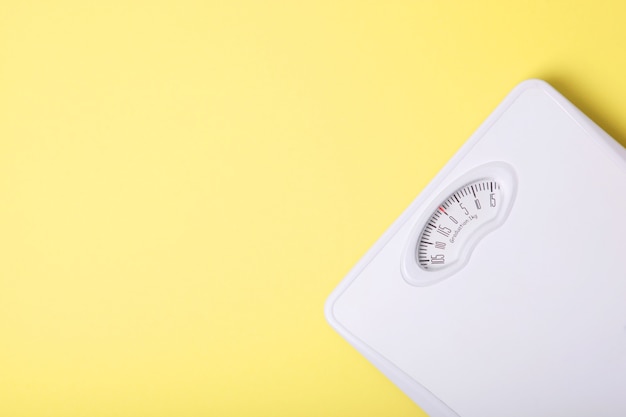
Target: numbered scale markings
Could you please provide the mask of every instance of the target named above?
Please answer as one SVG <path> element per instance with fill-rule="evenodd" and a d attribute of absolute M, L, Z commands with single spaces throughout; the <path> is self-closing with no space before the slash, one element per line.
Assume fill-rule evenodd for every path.
<path fill-rule="evenodd" d="M 440 270 L 460 260 L 463 249 L 477 229 L 496 218 L 500 210 L 502 195 L 500 185 L 497 181 L 489 179 L 482 179 L 470 183 L 457 190 L 444 201 L 439 206 L 430 217 L 422 231 L 416 249 L 416 260 L 422 269 L 428 271 Z"/>

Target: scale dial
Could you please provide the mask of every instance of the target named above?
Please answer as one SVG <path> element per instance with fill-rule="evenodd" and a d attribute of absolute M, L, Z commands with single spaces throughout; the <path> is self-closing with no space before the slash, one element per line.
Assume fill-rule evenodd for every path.
<path fill-rule="evenodd" d="M 416 250 L 416 258 L 420 267 L 426 271 L 441 269 L 460 260 L 463 252 L 462 250 L 468 239 L 478 228 L 496 218 L 502 202 L 502 196 L 500 184 L 496 180 L 488 179 L 481 179 L 466 185 L 456 191 L 445 200 L 441 204 L 429 218 L 420 236 Z"/>
<path fill-rule="evenodd" d="M 512 167 L 502 162 L 493 162 L 471 170 L 453 181 L 433 198 L 427 208 L 417 219 L 404 252 L 402 270 L 405 280 L 412 284 L 422 286 L 431 284 L 453 275 L 465 266 L 470 260 L 471 254 L 485 236 L 503 224 L 509 214 L 516 192 L 516 178 Z"/>

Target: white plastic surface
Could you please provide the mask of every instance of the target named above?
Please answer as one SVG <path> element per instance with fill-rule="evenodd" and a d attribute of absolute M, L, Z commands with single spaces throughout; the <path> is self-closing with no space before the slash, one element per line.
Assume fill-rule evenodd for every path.
<path fill-rule="evenodd" d="M 513 91 L 340 284 L 327 301 L 326 316 L 332 326 L 433 417 L 626 416 L 626 151 L 551 87 L 540 80 L 524 81 Z M 496 229 L 483 236 L 462 268 L 432 285 L 414 286 L 402 277 L 403 254 L 422 218 L 428 217 L 438 195 L 473 168 L 496 162 L 504 163 L 515 171 L 517 191 L 507 219 Z"/>

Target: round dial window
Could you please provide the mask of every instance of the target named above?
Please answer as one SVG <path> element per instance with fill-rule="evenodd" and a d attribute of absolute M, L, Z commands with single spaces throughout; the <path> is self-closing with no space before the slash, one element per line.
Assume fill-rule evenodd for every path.
<path fill-rule="evenodd" d="M 460 260 L 464 247 L 478 228 L 496 218 L 498 212 L 503 205 L 500 185 L 497 181 L 489 179 L 482 179 L 466 185 L 458 189 L 440 204 L 428 220 L 420 236 L 416 250 L 416 259 L 420 267 L 425 270 L 435 270 L 443 268 Z"/>
<path fill-rule="evenodd" d="M 469 261 L 473 251 L 484 237 L 504 223 L 512 207 L 517 187 L 516 176 L 511 166 L 502 162 L 493 162 L 476 168 L 453 180 L 435 196 L 416 219 L 402 259 L 402 270 L 404 278 L 410 283 L 421 286 L 428 285 L 453 275 L 464 267 Z"/>

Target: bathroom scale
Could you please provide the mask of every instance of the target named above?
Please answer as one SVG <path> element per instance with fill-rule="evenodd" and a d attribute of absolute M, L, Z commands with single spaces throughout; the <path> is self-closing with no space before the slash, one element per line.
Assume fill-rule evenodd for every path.
<path fill-rule="evenodd" d="M 327 300 L 326 317 L 333 327 L 432 417 L 481 417 L 626 416 L 626 150 L 547 83 L 529 79 L 515 88 L 349 273 Z"/>

